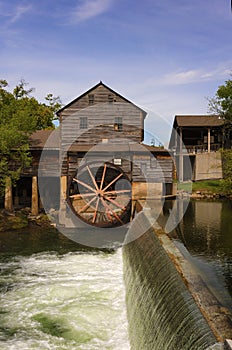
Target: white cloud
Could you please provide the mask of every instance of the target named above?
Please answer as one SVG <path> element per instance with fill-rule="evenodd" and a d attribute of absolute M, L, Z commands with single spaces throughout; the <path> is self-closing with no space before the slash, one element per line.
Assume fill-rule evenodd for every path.
<path fill-rule="evenodd" d="M 76 8 L 73 12 L 72 15 L 72 19 L 71 17 L 72 22 L 79 22 L 84 21 L 97 16 L 107 11 L 110 7 L 112 3 L 112 0 L 83 0 Z"/>
<path fill-rule="evenodd" d="M 222 78 L 227 78 L 227 77 L 231 72 L 232 62 L 227 62 L 222 65 L 211 70 L 201 69 L 197 69 L 181 71 L 172 72 L 165 75 L 164 76 L 162 80 L 163 80 L 163 84 L 168 85 L 179 85 L 184 84 L 199 83 L 201 82 L 214 80 Z"/>
<path fill-rule="evenodd" d="M 17 6 L 14 11 L 11 15 L 11 17 L 10 22 L 13 23 L 19 20 L 23 15 L 31 10 L 32 6 L 30 5 L 25 5 L 21 4 Z"/>
<path fill-rule="evenodd" d="M 170 73 L 166 75 L 165 74 L 164 81 L 167 81 L 170 85 L 170 83 L 175 84 L 183 84 L 187 83 L 192 82 L 199 78 L 200 72 L 197 70 L 189 70 L 187 71 L 183 71 L 171 73 Z"/>
<path fill-rule="evenodd" d="M 11 4 L 9 3 L 5 4 L 1 2 L 0 5 L 0 16 L 4 17 L 8 19 L 8 24 L 11 24 L 17 22 L 23 15 L 27 13 L 32 9 L 32 5 L 24 2 L 22 3 L 20 3 L 16 6 L 11 6 Z"/>

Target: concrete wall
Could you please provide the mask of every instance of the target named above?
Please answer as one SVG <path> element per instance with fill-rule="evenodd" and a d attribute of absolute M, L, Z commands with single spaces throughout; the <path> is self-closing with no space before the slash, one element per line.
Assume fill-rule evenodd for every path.
<path fill-rule="evenodd" d="M 163 183 L 157 183 L 137 182 L 132 182 L 132 199 L 134 200 L 141 199 L 152 198 L 161 197 L 163 194 Z"/>
<path fill-rule="evenodd" d="M 200 154 L 196 154 L 195 167 L 195 173 L 194 180 L 198 180 L 215 179 L 220 179 L 223 177 L 222 172 L 222 164 L 221 155 L 220 151 L 218 152 L 204 153 Z"/>

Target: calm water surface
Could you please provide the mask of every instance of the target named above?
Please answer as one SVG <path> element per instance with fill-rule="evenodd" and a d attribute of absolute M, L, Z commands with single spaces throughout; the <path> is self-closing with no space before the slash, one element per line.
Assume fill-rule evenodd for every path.
<path fill-rule="evenodd" d="M 178 226 L 176 231 L 178 238 L 177 244 L 196 267 L 203 278 L 211 290 L 216 296 L 222 304 L 232 310 L 232 201 L 204 201 L 190 201 L 183 219 Z M 179 206 L 185 207 L 184 200 Z"/>

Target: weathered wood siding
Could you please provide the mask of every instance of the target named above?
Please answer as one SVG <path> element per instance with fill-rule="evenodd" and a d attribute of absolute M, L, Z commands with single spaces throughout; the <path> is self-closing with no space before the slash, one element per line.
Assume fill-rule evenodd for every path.
<path fill-rule="evenodd" d="M 125 103 L 127 101 L 120 96 L 116 93 L 110 90 L 105 86 L 103 85 L 99 85 L 101 86 L 98 86 L 89 93 L 84 94 L 83 96 L 75 101 L 62 111 L 61 119 L 64 120 L 65 118 L 78 111 L 86 108 L 90 106 L 89 98 L 90 94 L 94 96 L 94 98 L 92 106 L 103 103 L 113 103 L 109 101 Z"/>
<path fill-rule="evenodd" d="M 139 155 L 135 155 L 133 159 L 132 177 L 134 182 L 144 182 L 167 183 L 172 183 L 173 171 L 173 162 L 171 157 L 167 156 L 159 156 Z"/>
<path fill-rule="evenodd" d="M 61 130 L 62 144 L 62 148 L 69 147 L 72 143 L 92 144 L 96 144 L 105 139 L 124 139 L 131 140 L 138 143 L 142 141 L 143 129 L 143 118 L 141 110 L 129 103 L 109 103 L 107 102 L 86 108 L 82 110 L 73 112 L 62 122 Z M 122 130 L 115 130 L 115 119 L 119 117 L 122 118 Z M 87 118 L 87 128 L 80 128 L 80 122 L 81 118 Z"/>
<path fill-rule="evenodd" d="M 20 175 L 24 177 L 28 177 L 37 176 L 38 174 L 41 176 L 46 176 L 55 177 L 59 176 L 60 172 L 59 171 L 59 150 L 48 150 L 43 152 L 45 152 L 42 158 L 41 159 L 42 150 L 38 150 L 34 151 L 31 151 L 31 165 L 23 169 L 22 170 Z M 19 164 L 12 164 L 12 169 L 16 169 L 21 165 Z M 39 168 L 40 170 L 40 174 L 39 172 Z"/>
<path fill-rule="evenodd" d="M 103 153 L 96 155 L 96 160 L 101 159 L 102 162 L 107 159 L 107 161 L 113 164 L 115 158 L 121 158 L 122 160 L 120 167 L 126 174 L 130 181 L 137 182 L 143 182 L 166 183 L 172 183 L 173 173 L 173 162 L 171 157 L 167 156 L 152 156 L 139 154 L 135 155 L 129 152 L 121 154 L 121 156 L 117 153 L 111 154 L 112 158 L 109 159 L 109 154 L 105 154 Z M 78 168 L 83 162 L 83 157 L 85 157 L 88 162 L 88 155 L 83 153 L 73 152 L 68 155 L 63 165 L 63 174 L 69 176 L 70 178 L 74 176 Z M 91 153 L 91 161 L 94 161 L 94 157 Z"/>
<path fill-rule="evenodd" d="M 80 166 L 84 164 L 83 159 L 83 157 L 86 157 L 86 161 L 92 161 L 97 160 L 95 161 L 100 160 L 104 165 L 104 161 L 107 160 L 107 162 L 114 164 L 114 158 L 118 158 L 118 154 L 114 154 L 114 156 L 111 152 L 111 155 L 102 153 L 100 154 L 95 154 L 95 158 L 91 153 L 91 158 L 88 160 L 88 156 L 84 153 L 75 152 L 71 152 L 66 159 L 66 163 L 64 163 L 63 170 L 63 174 L 65 174 L 66 170 L 65 171 L 65 166 L 67 166 L 67 173 L 69 177 L 73 177 L 77 171 Z M 124 154 L 121 159 L 122 159 L 122 163 L 121 163 L 120 167 L 128 177 L 131 182 L 132 178 L 131 159 L 131 154 Z"/>
<path fill-rule="evenodd" d="M 59 164 L 60 160 L 59 155 L 59 151 L 46 150 L 44 155 L 40 158 L 39 170 L 39 174 L 40 176 L 55 177 L 60 176 L 60 168 Z"/>
<path fill-rule="evenodd" d="M 155 158 L 148 153 L 135 152 L 131 152 L 128 144 L 132 142 L 139 144 L 143 141 L 144 130 L 144 119 L 146 114 L 143 110 L 105 86 L 100 84 L 75 100 L 62 109 L 59 115 L 62 121 L 61 128 L 61 147 L 62 175 L 67 175 L 71 178 L 75 173 L 85 157 L 91 157 L 91 159 L 99 159 L 114 163 L 114 158 L 119 158 L 123 161 L 120 166 L 132 182 L 163 182 L 172 183 L 173 164 L 170 156 L 162 157 L 156 154 Z M 92 149 L 94 145 L 103 144 L 103 149 L 95 151 L 99 154 L 94 155 Z M 115 125 L 119 117 L 122 122 L 122 127 L 116 130 Z M 124 151 L 117 150 L 115 144 L 124 145 Z M 80 152 L 80 147 L 86 147 L 85 151 Z M 84 119 L 84 128 L 82 123 Z M 112 144 L 114 145 L 112 152 Z"/>

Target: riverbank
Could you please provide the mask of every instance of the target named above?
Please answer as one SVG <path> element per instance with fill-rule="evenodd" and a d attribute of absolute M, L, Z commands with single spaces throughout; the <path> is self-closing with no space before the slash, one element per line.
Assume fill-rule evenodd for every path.
<path fill-rule="evenodd" d="M 53 226 L 47 215 L 43 213 L 41 213 L 37 216 L 32 216 L 31 213 L 30 208 L 23 208 L 21 209 L 13 212 L 9 212 L 3 209 L 0 212 L 0 232 L 23 229 L 32 226 L 39 226 L 43 228 L 52 228 Z"/>
<path fill-rule="evenodd" d="M 32 226 L 39 226 L 43 228 L 55 228 L 46 213 L 42 212 L 37 216 L 31 216 L 31 209 L 28 207 L 16 210 L 13 212 L 9 212 L 4 209 L 0 210 L 0 232 L 15 230 L 26 228 Z M 189 197 L 195 200 L 232 200 L 232 194 L 225 194 L 222 190 L 221 180 L 204 180 L 206 181 L 189 182 L 179 183 L 177 186 L 177 197 L 182 198 Z M 58 215 L 58 212 L 51 212 L 52 216 Z"/>
<path fill-rule="evenodd" d="M 227 199 L 232 200 L 232 194 L 225 193 L 223 189 L 222 180 L 201 180 L 203 181 L 189 182 L 179 183 L 177 187 L 177 195 L 180 197 L 189 196 L 194 199 Z"/>

